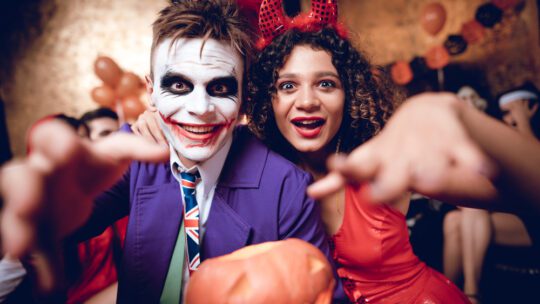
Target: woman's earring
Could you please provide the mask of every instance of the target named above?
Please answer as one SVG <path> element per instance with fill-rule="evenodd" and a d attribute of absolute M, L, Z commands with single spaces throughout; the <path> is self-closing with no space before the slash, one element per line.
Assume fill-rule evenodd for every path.
<path fill-rule="evenodd" d="M 338 140 L 336 146 L 335 154 L 341 153 L 340 152 L 342 138 L 341 134 L 338 138 Z"/>

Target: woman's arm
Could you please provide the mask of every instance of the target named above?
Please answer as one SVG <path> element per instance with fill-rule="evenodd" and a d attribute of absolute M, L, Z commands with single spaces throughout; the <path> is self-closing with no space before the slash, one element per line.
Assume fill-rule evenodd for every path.
<path fill-rule="evenodd" d="M 384 130 L 377 136 L 355 150 L 348 157 L 335 157 L 328 162 L 332 173 L 309 189 L 311 196 L 320 197 L 332 192 L 346 182 L 370 182 L 370 197 L 375 201 L 391 201 L 408 190 L 455 203 L 467 201 L 467 206 L 490 209 L 521 209 L 533 206 L 540 211 L 540 144 L 525 137 L 501 123 L 462 103 L 452 94 L 436 93 L 418 95 L 409 99 L 388 122 Z M 520 192 L 524 197 L 519 206 L 512 205 L 502 198 Z"/>

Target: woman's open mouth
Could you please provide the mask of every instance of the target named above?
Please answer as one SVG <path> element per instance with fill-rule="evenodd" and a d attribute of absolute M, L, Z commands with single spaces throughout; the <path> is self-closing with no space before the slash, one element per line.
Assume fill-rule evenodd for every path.
<path fill-rule="evenodd" d="M 320 117 L 297 117 L 290 120 L 299 135 L 306 138 L 313 138 L 319 135 L 326 121 Z"/>

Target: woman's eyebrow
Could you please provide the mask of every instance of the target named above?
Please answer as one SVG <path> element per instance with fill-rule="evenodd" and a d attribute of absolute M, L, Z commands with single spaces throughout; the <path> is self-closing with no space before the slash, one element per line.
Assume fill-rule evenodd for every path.
<path fill-rule="evenodd" d="M 320 71 L 322 72 L 317 72 L 314 74 L 316 78 L 317 77 L 324 77 L 329 76 L 339 78 L 339 75 L 336 73 L 332 71 Z M 285 78 L 293 78 L 298 77 L 298 74 L 294 73 L 284 73 L 278 75 L 278 79 Z"/>

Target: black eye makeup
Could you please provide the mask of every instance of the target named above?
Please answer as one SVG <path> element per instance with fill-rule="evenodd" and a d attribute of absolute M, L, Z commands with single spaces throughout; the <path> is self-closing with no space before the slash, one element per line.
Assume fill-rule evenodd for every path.
<path fill-rule="evenodd" d="M 183 76 L 179 74 L 170 73 L 166 73 L 161 80 L 161 88 L 164 92 L 179 95 L 184 95 L 189 93 L 193 90 L 194 86 L 190 81 Z"/>
<path fill-rule="evenodd" d="M 226 77 L 214 79 L 208 84 L 206 88 L 207 92 L 210 96 L 217 97 L 236 97 L 238 92 L 238 83 L 235 77 L 229 76 L 231 77 Z"/>

